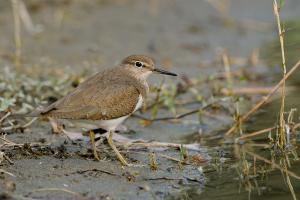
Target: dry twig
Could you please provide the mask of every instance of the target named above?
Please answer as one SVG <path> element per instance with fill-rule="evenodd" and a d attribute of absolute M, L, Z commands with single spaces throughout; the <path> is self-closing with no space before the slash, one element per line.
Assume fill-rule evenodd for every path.
<path fill-rule="evenodd" d="M 21 44 L 22 46 L 21 39 L 21 28 L 20 19 L 19 8 L 20 4 L 19 0 L 11 0 L 13 14 L 14 22 L 14 32 L 15 48 L 15 63 L 16 67 L 19 67 L 21 58 Z"/>
<path fill-rule="evenodd" d="M 272 127 L 268 128 L 257 131 L 254 132 L 249 134 L 245 134 L 237 138 L 237 140 L 242 140 L 250 138 L 256 136 L 266 133 L 267 133 L 277 128 L 275 127 Z"/>
<path fill-rule="evenodd" d="M 280 110 L 279 123 L 279 138 L 278 136 L 279 141 L 279 145 L 282 149 L 286 144 L 285 123 L 284 115 L 285 109 L 285 97 L 286 93 L 285 88 L 285 79 L 283 79 L 282 87 L 281 102 Z M 286 63 L 285 58 L 284 39 L 284 35 L 282 27 L 281 28 L 280 16 L 279 11 L 280 13 L 280 8 L 278 7 L 277 0 L 274 0 L 273 2 L 274 14 L 276 18 L 278 29 L 279 38 L 280 42 L 281 52 L 282 62 L 283 78 L 286 76 Z"/>
<path fill-rule="evenodd" d="M 279 165 L 259 155 L 252 152 L 246 151 L 244 152 L 248 154 L 253 157 L 254 157 L 258 160 L 260 160 L 266 163 L 271 165 L 273 167 L 280 170 L 285 172 L 286 173 L 290 176 L 296 179 L 300 180 L 300 176 L 291 171 L 290 171 L 286 169 L 284 169 Z"/>
<path fill-rule="evenodd" d="M 245 114 L 224 134 L 227 136 L 231 135 L 236 129 L 241 124 L 244 122 L 263 105 L 268 102 L 268 101 L 277 90 L 282 86 L 283 82 L 289 78 L 298 68 L 300 65 L 300 59 L 285 76 L 277 85 L 273 87 L 273 88 L 268 95 L 264 97 L 257 103 Z"/>
<path fill-rule="evenodd" d="M 12 173 L 8 172 L 2 169 L 0 169 L 0 173 L 8 174 L 9 175 L 13 177 L 17 177 Z"/>
<path fill-rule="evenodd" d="M 7 118 L 11 115 L 11 112 L 7 112 L 0 120 L 0 124 Z"/>

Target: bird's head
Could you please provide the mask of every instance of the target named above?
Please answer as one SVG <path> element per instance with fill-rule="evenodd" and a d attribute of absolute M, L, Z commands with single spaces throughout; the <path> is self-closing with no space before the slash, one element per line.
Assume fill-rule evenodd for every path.
<path fill-rule="evenodd" d="M 123 65 L 137 76 L 143 78 L 147 78 L 150 74 L 155 73 L 173 76 L 177 76 L 177 74 L 158 68 L 155 65 L 155 61 L 150 57 L 143 55 L 132 55 L 127 57 L 122 61 L 122 65 Z"/>

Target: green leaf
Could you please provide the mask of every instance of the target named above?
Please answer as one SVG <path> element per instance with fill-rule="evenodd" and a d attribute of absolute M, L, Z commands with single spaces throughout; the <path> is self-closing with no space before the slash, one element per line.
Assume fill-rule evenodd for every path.
<path fill-rule="evenodd" d="M 13 99 L 9 99 L 1 98 L 0 96 L 0 111 L 4 111 L 6 110 L 10 107 L 15 105 L 15 101 L 17 100 Z"/>

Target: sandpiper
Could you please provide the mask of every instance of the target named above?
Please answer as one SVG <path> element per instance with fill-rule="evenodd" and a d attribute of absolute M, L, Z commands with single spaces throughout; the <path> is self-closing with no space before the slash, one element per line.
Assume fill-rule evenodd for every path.
<path fill-rule="evenodd" d="M 119 65 L 107 70 L 100 72 L 89 78 L 78 86 L 75 90 L 47 107 L 43 109 L 34 111 L 30 116 L 35 117 L 47 117 L 59 119 L 74 119 L 99 120 L 99 127 L 108 131 L 107 141 L 123 165 L 129 166 L 128 162 L 125 159 L 120 153 L 113 142 L 112 137 L 115 130 L 124 120 L 141 107 L 149 91 L 149 87 L 146 79 L 150 74 L 155 73 L 163 74 L 173 76 L 177 76 L 177 74 L 173 73 L 157 68 L 153 59 L 144 55 L 132 55 L 125 58 Z"/>

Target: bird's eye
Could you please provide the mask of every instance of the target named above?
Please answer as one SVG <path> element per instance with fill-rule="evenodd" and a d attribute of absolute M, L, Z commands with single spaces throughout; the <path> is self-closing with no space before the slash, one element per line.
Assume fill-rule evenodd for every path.
<path fill-rule="evenodd" d="M 137 61 L 136 63 L 135 61 L 135 66 L 138 67 L 142 67 L 143 65 L 141 62 Z"/>

